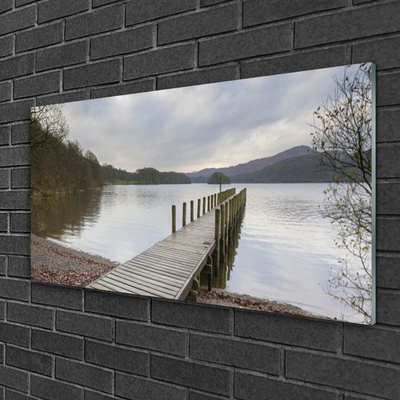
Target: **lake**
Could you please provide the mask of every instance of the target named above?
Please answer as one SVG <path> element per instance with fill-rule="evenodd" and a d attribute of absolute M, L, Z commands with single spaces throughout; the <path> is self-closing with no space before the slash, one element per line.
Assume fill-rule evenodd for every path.
<path fill-rule="evenodd" d="M 240 237 L 233 263 L 226 271 L 224 278 L 215 280 L 216 285 L 231 292 L 290 303 L 315 313 L 361 323 L 362 318 L 343 308 L 342 304 L 325 293 L 330 272 L 338 268 L 338 259 L 345 256 L 345 251 L 336 247 L 334 243 L 335 235 L 329 219 L 323 218 L 320 206 L 324 197 L 323 191 L 328 184 L 233 184 L 223 186 L 223 190 L 235 186 L 238 193 L 242 188 L 247 187 L 247 203 L 240 231 Z M 82 251 L 97 254 L 122 263 L 150 247 L 171 233 L 171 207 L 174 203 L 177 208 L 177 229 L 181 228 L 182 203 L 194 200 L 197 208 L 197 199 L 218 192 L 219 185 L 192 184 L 182 185 L 111 185 L 95 190 L 34 201 L 32 209 L 32 233 Z"/>

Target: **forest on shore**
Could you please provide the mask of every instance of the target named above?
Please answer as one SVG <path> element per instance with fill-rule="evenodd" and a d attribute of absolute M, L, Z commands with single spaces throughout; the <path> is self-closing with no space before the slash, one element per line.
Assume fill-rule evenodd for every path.
<path fill-rule="evenodd" d="M 105 184 L 191 184 L 191 179 L 182 173 L 172 172 L 161 172 L 154 168 L 142 168 L 131 172 L 106 164 L 100 165 L 96 155 L 90 150 L 84 150 L 78 141 L 72 141 L 68 139 L 68 126 L 62 111 L 62 105 L 38 106 L 31 113 L 31 187 L 34 195 L 40 194 L 47 195 L 58 193 L 75 192 L 88 189 L 100 188 Z"/>

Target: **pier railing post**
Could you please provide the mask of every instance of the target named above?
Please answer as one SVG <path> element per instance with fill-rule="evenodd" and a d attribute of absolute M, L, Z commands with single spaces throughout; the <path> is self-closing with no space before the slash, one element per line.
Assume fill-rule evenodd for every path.
<path fill-rule="evenodd" d="M 174 205 L 172 205 L 172 233 L 176 232 L 176 206 Z"/>
<path fill-rule="evenodd" d="M 197 212 L 197 218 L 200 218 L 201 202 L 201 199 L 198 199 Z"/>
<path fill-rule="evenodd" d="M 208 196 L 207 199 L 207 211 L 210 211 L 210 196 Z"/>
<path fill-rule="evenodd" d="M 206 199 L 207 198 L 203 197 L 203 216 L 205 214 L 206 210 Z"/>
<path fill-rule="evenodd" d="M 213 271 L 215 276 L 219 276 L 219 265 L 220 245 L 219 241 L 220 235 L 220 209 L 216 208 L 215 213 L 215 230 L 214 234 L 216 245 L 216 247 L 213 254 L 213 259 L 214 271 Z"/>
<path fill-rule="evenodd" d="M 225 260 L 224 248 L 225 248 L 224 238 L 224 234 L 225 214 L 225 206 L 223 203 L 220 205 L 221 213 L 221 217 L 220 215 L 221 223 L 221 227 L 220 246 L 220 258 L 221 262 L 224 262 Z"/>
<path fill-rule="evenodd" d="M 194 202 L 192 199 L 190 202 L 190 221 L 192 222 L 194 219 Z"/>
<path fill-rule="evenodd" d="M 185 201 L 183 204 L 182 219 L 182 226 L 186 226 L 186 207 L 187 205 Z"/>

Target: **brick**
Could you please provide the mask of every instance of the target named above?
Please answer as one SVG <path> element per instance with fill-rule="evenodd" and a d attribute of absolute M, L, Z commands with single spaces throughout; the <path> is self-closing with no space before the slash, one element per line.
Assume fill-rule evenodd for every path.
<path fill-rule="evenodd" d="M 243 26 L 247 27 L 258 24 L 272 22 L 318 12 L 345 7 L 347 4 L 346 0 L 341 0 L 333 2 L 329 0 L 315 0 L 311 2 L 294 2 L 290 0 L 271 0 L 267 2 L 259 0 L 244 1 L 243 20 Z"/>
<path fill-rule="evenodd" d="M 50 95 L 41 97 L 37 99 L 37 106 L 44 105 L 64 103 L 75 101 L 78 101 L 85 100 L 89 99 L 89 91 L 90 90 L 86 89 L 85 90 L 81 90 L 55 95 Z"/>
<path fill-rule="evenodd" d="M 12 279 L 0 278 L 0 294 L 2 298 L 5 298 L 14 300 L 29 301 L 29 281 L 23 281 Z M 8 251 L 2 251 L 1 246 L 0 247 L 0 251 L 6 253 Z"/>
<path fill-rule="evenodd" d="M 16 389 L 27 393 L 29 385 L 29 376 L 27 372 L 18 370 L 10 367 L 6 366 L 0 364 L 0 385 L 3 386 Z"/>
<path fill-rule="evenodd" d="M 288 51 L 290 47 L 291 27 L 290 23 L 235 34 L 227 36 L 210 39 L 200 42 L 199 47 L 199 66 L 215 64 L 230 61 L 264 55 Z"/>
<path fill-rule="evenodd" d="M 8 310 L 7 319 L 10 321 L 15 322 L 26 325 L 42 327 L 43 328 L 52 329 L 54 325 L 55 317 L 55 309 L 48 309 L 43 307 L 33 306 L 29 304 L 23 304 L 8 302 Z"/>
<path fill-rule="evenodd" d="M 89 0 L 49 0 L 38 4 L 38 22 L 41 23 L 75 14 L 89 9 Z"/>
<path fill-rule="evenodd" d="M 31 378 L 30 393 L 35 396 L 45 399 L 50 400 L 58 399 L 56 400 L 69 400 L 74 399 L 79 400 L 83 400 L 83 388 L 81 388 L 50 379 L 42 377 L 36 375 L 32 375 Z"/>
<path fill-rule="evenodd" d="M 50 376 L 52 375 L 53 360 L 51 356 L 46 355 L 29 350 L 23 349 L 18 348 L 13 346 L 7 346 L 6 364 L 25 370 L 31 371 L 40 374 Z"/>
<path fill-rule="evenodd" d="M 85 345 L 85 361 L 94 364 L 116 370 L 128 372 L 132 374 L 147 376 L 149 372 L 149 355 L 146 353 L 119 347 L 115 345 L 108 345 L 89 340 L 86 340 Z"/>
<path fill-rule="evenodd" d="M 5 276 L 7 272 L 7 256 L 3 255 L 0 255 L 0 275 Z M 1 309 L 1 305 L 0 307 Z"/>
<path fill-rule="evenodd" d="M 10 100 L 11 98 L 12 87 L 10 82 L 3 82 L 1 83 L 0 84 L 0 102 Z"/>
<path fill-rule="evenodd" d="M 100 392 L 94 392 L 89 390 L 85 390 L 85 400 L 115 400 L 115 397 L 113 397 L 99 393 Z"/>
<path fill-rule="evenodd" d="M 153 35 L 154 27 L 150 25 L 138 28 L 126 30 L 124 31 L 110 34 L 91 39 L 91 59 L 96 59 L 134 52 L 140 50 L 151 48 L 153 44 Z"/>
<path fill-rule="evenodd" d="M 377 142 L 387 142 L 400 141 L 400 133 L 397 128 L 400 123 L 400 110 L 397 109 L 393 110 L 386 110 L 378 109 L 376 115 L 376 122 Z"/>
<path fill-rule="evenodd" d="M 125 374 L 116 372 L 116 387 L 115 391 L 116 395 L 129 399 L 135 400 L 139 399 L 154 400 L 168 400 L 172 399 L 177 400 L 182 400 L 186 399 L 186 389 L 154 381 L 148 379 L 140 378 Z"/>
<path fill-rule="evenodd" d="M 12 324 L 5 322 L 0 322 L 0 341 L 2 342 L 9 343 L 17 345 L 24 347 L 29 347 L 30 337 L 30 331 L 28 328 Z"/>
<path fill-rule="evenodd" d="M 88 51 L 88 41 L 80 41 L 77 42 L 42 50 L 37 53 L 37 71 L 42 71 L 50 69 L 68 66 L 86 62 Z"/>
<path fill-rule="evenodd" d="M 29 99 L 29 100 L 14 102 L 10 104 L 8 103 L 0 106 L 0 123 L 14 122 L 22 120 L 30 120 L 30 109 L 33 105 L 33 99 Z M 2 164 L 1 159 L 2 161 L 3 154 L 0 157 L 0 164 Z M 1 65 L 0 68 L 1 71 Z"/>
<path fill-rule="evenodd" d="M 160 90 L 164 89 L 188 86 L 211 83 L 234 80 L 236 79 L 236 68 L 235 64 L 230 66 L 213 68 L 202 70 L 192 71 L 183 73 L 166 76 L 159 77 L 157 80 L 157 89 Z"/>
<path fill-rule="evenodd" d="M 17 168 L 11 170 L 11 186 L 13 189 L 17 189 L 30 188 L 31 180 L 30 168 Z"/>
<path fill-rule="evenodd" d="M 7 400 L 31 400 L 34 398 L 29 395 L 26 395 L 16 391 L 10 389 L 6 389 L 5 391 L 5 395 Z M 4 400 L 4 399 L 0 397 L 0 399 Z"/>
<path fill-rule="evenodd" d="M 9 145 L 10 141 L 10 130 L 11 132 L 10 126 L 0 126 L 0 146 Z M 7 171 L 5 170 L 0 170 L 0 173 L 3 172 Z M 1 179 L 0 181 L 1 183 Z"/>
<path fill-rule="evenodd" d="M 195 0 L 133 0 L 126 5 L 126 24 L 127 26 L 163 17 L 168 16 L 182 12 L 195 9 L 197 5 L 197 1 Z"/>
<path fill-rule="evenodd" d="M 359 38 L 365 38 L 376 35 L 399 31 L 400 27 L 400 19 L 393 17 L 400 12 L 400 5 L 397 1 L 384 4 L 380 4 L 375 6 L 348 10 L 344 12 L 300 20 L 295 23 L 295 48 L 301 48 Z M 385 24 L 381 23 L 385 20 Z"/>
<path fill-rule="evenodd" d="M 7 36 L 9 37 L 0 38 L 0 57 L 4 57 L 12 54 L 13 52 L 14 41 L 13 36 Z"/>
<path fill-rule="evenodd" d="M 203 7 L 204 7 L 221 3 L 227 1 L 225 0 L 200 0 L 200 6 Z"/>
<path fill-rule="evenodd" d="M 377 178 L 395 178 L 400 176 L 400 165 L 397 161 L 400 156 L 400 146 L 396 145 L 390 146 L 377 146 L 376 151 Z"/>
<path fill-rule="evenodd" d="M 35 303 L 49 305 L 64 308 L 78 310 L 82 310 L 82 299 L 83 289 L 81 288 L 64 286 L 39 282 L 31 282 L 32 302 Z"/>
<path fill-rule="evenodd" d="M 22 78 L 14 81 L 14 98 L 19 98 L 28 97 L 36 95 L 41 95 L 54 92 L 58 92 L 60 88 L 60 73 L 58 71 L 54 72 L 45 73 L 26 78 Z"/>
<path fill-rule="evenodd" d="M 0 169 L 0 189 L 8 189 L 9 187 L 9 175 L 10 170 L 8 169 Z M 1 194 L 1 190 L 0 192 Z"/>
<path fill-rule="evenodd" d="M 391 73 L 393 74 L 381 75 L 377 76 L 376 83 L 377 88 L 376 93 L 376 106 L 384 106 L 395 105 L 400 104 L 400 97 L 399 92 L 397 89 L 397 85 L 399 81 L 400 77 L 400 73 Z"/>
<path fill-rule="evenodd" d="M 25 32 L 16 35 L 16 53 L 32 49 L 48 46 L 53 44 L 60 43 L 63 39 L 63 22 L 59 22 L 54 24 L 43 27 L 38 28 Z"/>
<path fill-rule="evenodd" d="M 119 60 L 111 60 L 88 65 L 75 67 L 64 71 L 64 90 L 101 84 L 116 82 L 120 81 L 121 61 Z"/>
<path fill-rule="evenodd" d="M 338 400 L 337 394 L 323 390 L 296 384 L 290 382 L 273 379 L 267 377 L 257 376 L 239 372 L 235 372 L 235 397 L 244 400 L 262 400 L 266 399 L 270 400 L 293 399 L 297 399 L 318 400 L 322 399 L 327 400 Z"/>
<path fill-rule="evenodd" d="M 126 84 L 121 84 L 104 87 L 91 89 L 91 97 L 92 99 L 112 96 L 116 96 L 135 93 L 151 91 L 155 89 L 155 81 L 153 77 L 148 79 L 142 80 L 138 82 L 134 82 Z"/>
<path fill-rule="evenodd" d="M 30 233 L 31 227 L 31 218 L 30 214 L 24 213 L 10 213 L 10 231 L 14 233 Z"/>
<path fill-rule="evenodd" d="M 7 232 L 9 227 L 8 228 L 9 214 L 7 213 L 0 213 L 0 232 L 5 233 Z M 1 267 L 0 270 L 1 272 Z"/>
<path fill-rule="evenodd" d="M 84 339 L 73 336 L 58 333 L 54 332 L 48 332 L 37 330 L 32 330 L 32 339 L 31 337 L 32 345 L 32 349 L 40 350 L 45 352 L 79 360 L 83 360 L 84 354 Z"/>
<path fill-rule="evenodd" d="M 151 377 L 157 379 L 202 390 L 223 395 L 229 395 L 232 382 L 231 372 L 229 370 L 210 366 L 192 362 L 179 360 L 161 356 L 151 355 Z"/>
<path fill-rule="evenodd" d="M 29 257 L 11 256 L 9 256 L 9 260 L 8 273 L 9 276 L 26 278 L 30 278 L 31 274 L 31 270 L 30 259 Z"/>
<path fill-rule="evenodd" d="M 397 291 L 393 292 L 381 289 L 378 288 L 376 298 L 376 313 L 377 317 L 376 319 L 377 323 L 385 324 L 390 325 L 396 326 L 400 326 L 400 315 L 398 311 L 400 308 L 400 295 Z"/>
<path fill-rule="evenodd" d="M 377 197 L 376 206 L 376 210 L 377 214 L 396 215 L 400 215 L 400 204 L 397 200 L 400 195 L 400 183 L 394 182 L 383 183 L 376 183 L 376 199 Z"/>
<path fill-rule="evenodd" d="M 22 6 L 35 2 L 35 0 L 16 0 L 15 3 L 16 7 Z"/>
<path fill-rule="evenodd" d="M 193 304 L 181 302 L 175 302 L 163 300 L 158 300 L 154 299 L 152 302 L 152 322 L 197 330 L 219 333 L 230 334 L 231 330 L 230 321 L 232 312 L 229 308 L 217 307 L 199 304 Z"/>
<path fill-rule="evenodd" d="M 123 9 L 122 5 L 116 5 L 116 6 L 84 14 L 67 20 L 66 23 L 66 40 L 69 40 L 78 38 L 97 34 L 103 32 L 108 32 L 115 29 L 121 28 L 123 25 Z"/>
<path fill-rule="evenodd" d="M 400 363 L 400 351 L 393 351 L 396 349 L 400 349 L 400 331 L 394 331 L 383 328 L 359 326 L 348 324 L 345 327 L 344 353 L 360 357 L 385 361 L 386 362 Z"/>
<path fill-rule="evenodd" d="M 226 365 L 249 370 L 253 370 L 275 375 L 279 375 L 281 359 L 280 354 L 280 349 L 275 347 L 251 343 L 238 340 L 227 339 L 215 337 L 196 334 L 190 334 L 190 357 L 193 359 Z"/>
<path fill-rule="evenodd" d="M 400 218 L 387 218 L 381 217 L 376 219 L 376 249 L 380 251 L 400 251 Z"/>
<path fill-rule="evenodd" d="M 18 56 L 6 60 L 0 61 L 0 80 L 3 80 L 11 78 L 15 78 L 19 76 L 24 76 L 33 73 L 34 69 L 34 54 L 27 54 L 25 55 Z"/>
<path fill-rule="evenodd" d="M 397 50 L 400 46 L 400 37 L 393 37 L 382 39 L 374 40 L 353 45 L 353 63 L 370 62 L 374 62 L 380 70 L 399 67 L 400 65 L 400 55 Z"/>
<path fill-rule="evenodd" d="M 155 50 L 140 54 L 126 57 L 124 60 L 124 80 L 132 79 L 180 70 L 192 68 L 195 64 L 195 59 L 196 45 L 193 43 Z"/>
<path fill-rule="evenodd" d="M 217 397 L 198 392 L 191 390 L 189 392 L 189 399 L 192 400 L 217 400 L 221 399 L 221 397 Z"/>
<path fill-rule="evenodd" d="M 26 255 L 30 255 L 30 236 L 12 236 L 0 235 L 0 253 L 5 254 Z M 18 283 L 9 283 L 18 293 L 16 299 L 26 299 L 25 286 L 21 283 L 20 287 Z M 11 295 L 12 289 L 6 291 Z M 2 199 L 1 192 L 0 194 L 0 205 Z M 4 283 L 0 282 L 0 287 L 2 287 Z M 12 282 L 17 282 L 16 280 Z"/>
<path fill-rule="evenodd" d="M 3 0 L 0 4 L 0 13 L 2 13 L 6 11 L 11 10 L 13 7 L 13 0 Z"/>
<path fill-rule="evenodd" d="M 330 321 L 315 320 L 282 315 L 277 314 L 263 313 L 256 311 L 237 310 L 235 312 L 235 335 L 250 338 L 278 343 L 286 344 L 334 352 L 337 348 L 338 342 L 337 336 L 338 332 L 338 324 Z"/>
<path fill-rule="evenodd" d="M 93 0 L 92 3 L 92 7 L 94 8 L 109 4 L 117 1 L 119 0 Z"/>
<path fill-rule="evenodd" d="M 11 166 L 28 165 L 30 164 L 30 153 L 29 151 L 30 147 L 26 146 L 11 146 L 5 147 L 0 148 L 0 166 L 11 167 Z M 7 195 L 3 194 L 4 198 L 4 201 L 8 201 L 6 199 Z M 26 192 L 18 192 L 18 196 Z M 13 195 L 11 194 L 7 197 L 12 197 Z M 7 205 L 3 205 L 4 209 Z"/>
<path fill-rule="evenodd" d="M 4 320 L 5 319 L 6 311 L 5 312 L 6 308 L 6 302 L 4 301 L 0 301 L 0 320 Z"/>
<path fill-rule="evenodd" d="M 398 257 L 394 257 L 388 256 L 380 255 L 376 257 L 376 286 L 379 288 L 394 289 L 398 289 L 400 286 L 400 261 Z"/>
<path fill-rule="evenodd" d="M 262 60 L 243 62 L 241 66 L 241 78 L 247 78 L 270 75 L 317 69 L 322 68 L 338 66 L 346 64 L 346 46 L 336 46 L 328 49 L 321 49 L 292 54 L 285 56 L 270 58 Z"/>
<path fill-rule="evenodd" d="M 158 44 L 164 44 L 216 34 L 231 31 L 237 29 L 238 12 L 238 8 L 236 4 L 233 5 L 195 13 L 160 22 L 158 25 Z"/>
<path fill-rule="evenodd" d="M 97 367 L 84 364 L 74 361 L 56 358 L 56 371 L 55 375 L 57 379 L 64 380 L 98 390 L 103 392 L 110 393 L 112 392 L 113 380 L 113 372 Z"/>
<path fill-rule="evenodd" d="M 11 133 L 11 143 L 14 144 L 26 144 L 31 142 L 30 122 L 28 123 L 23 123 L 17 124 L 12 126 Z"/>
<path fill-rule="evenodd" d="M 113 319 L 95 316 L 63 311 L 57 311 L 56 326 L 56 330 L 77 334 L 87 337 L 91 337 L 108 341 L 112 341 L 113 337 Z"/>
<path fill-rule="evenodd" d="M 184 356 L 186 355 L 186 351 L 187 333 L 169 329 L 159 328 L 153 325 L 147 325 L 130 322 L 117 321 L 116 326 L 116 343 L 147 349 L 154 350 L 166 353 Z"/>
<path fill-rule="evenodd" d="M 124 318 L 147 321 L 149 314 L 149 298 L 131 295 L 108 293 L 102 291 L 86 290 L 85 311 L 90 312 Z"/>
<path fill-rule="evenodd" d="M 2 35 L 17 31 L 26 28 L 30 27 L 35 25 L 36 11 L 35 5 L 30 7 L 26 8 L 6 14 L 0 17 L 0 35 Z"/>
<path fill-rule="evenodd" d="M 400 371 L 397 369 L 374 364 L 363 361 L 355 361 L 332 356 L 327 356 L 319 354 L 312 354 L 291 350 L 287 350 L 287 377 L 308 382 L 332 386 L 365 394 L 375 395 L 389 399 L 397 400 L 400 387 Z"/>

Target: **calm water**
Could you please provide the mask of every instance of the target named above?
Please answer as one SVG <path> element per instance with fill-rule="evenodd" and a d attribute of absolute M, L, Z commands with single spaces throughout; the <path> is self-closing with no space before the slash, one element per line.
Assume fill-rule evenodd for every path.
<path fill-rule="evenodd" d="M 361 321 L 361 317 L 353 316 L 343 310 L 341 303 L 327 295 L 323 289 L 327 287 L 330 270 L 338 267 L 338 259 L 346 254 L 334 245 L 334 233 L 331 228 L 330 221 L 322 217 L 319 207 L 324 197 L 325 184 L 236 184 L 228 186 L 236 187 L 238 193 L 243 187 L 247 187 L 247 204 L 241 228 L 239 241 L 232 267 L 227 269 L 224 279 L 220 278 L 212 283 L 233 292 L 292 303 L 312 312 L 353 321 Z M 197 199 L 219 191 L 219 187 L 205 184 L 185 185 L 157 185 L 107 186 L 100 190 L 62 196 L 52 200 L 44 200 L 34 204 L 32 210 L 32 233 L 42 237 L 49 238 L 67 246 L 106 257 L 119 262 L 124 262 L 145 250 L 171 233 L 171 204 L 177 204 L 177 228 L 181 227 L 182 203 L 194 200 L 197 208 Z"/>

